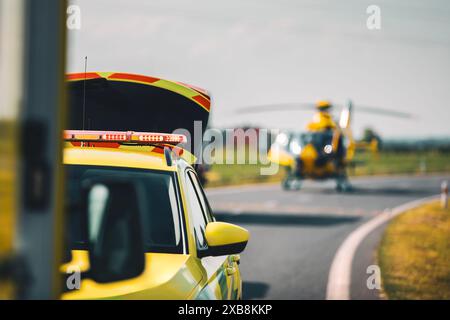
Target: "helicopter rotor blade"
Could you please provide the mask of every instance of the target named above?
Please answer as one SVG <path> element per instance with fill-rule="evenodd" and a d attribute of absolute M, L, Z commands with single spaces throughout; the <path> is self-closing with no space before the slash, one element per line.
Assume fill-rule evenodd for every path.
<path fill-rule="evenodd" d="M 270 104 L 249 106 L 243 107 L 235 111 L 238 113 L 244 113 L 248 114 L 281 111 L 296 111 L 315 110 L 315 103 L 273 103 L 275 104 Z M 360 105 L 354 105 L 354 112 L 359 113 L 367 113 L 406 119 L 411 119 L 415 118 L 414 114 L 370 106 Z M 333 104 L 334 110 L 341 110 L 346 107 L 341 104 Z"/>
<path fill-rule="evenodd" d="M 416 117 L 413 114 L 409 113 L 392 110 L 376 107 L 370 106 L 356 105 L 355 108 L 355 113 L 363 112 L 366 113 L 375 114 L 394 117 L 408 119 L 412 119 Z"/>
<path fill-rule="evenodd" d="M 283 111 L 294 111 L 313 110 L 316 105 L 313 103 L 281 103 L 279 104 L 270 104 L 250 106 L 240 108 L 235 112 L 244 113 L 258 113 L 262 112 Z"/>

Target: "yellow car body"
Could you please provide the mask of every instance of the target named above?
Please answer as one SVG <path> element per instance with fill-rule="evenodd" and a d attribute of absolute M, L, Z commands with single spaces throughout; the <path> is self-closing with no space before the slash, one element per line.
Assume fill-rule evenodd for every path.
<path fill-rule="evenodd" d="M 193 156 L 186 151 L 171 165 L 167 164 L 164 153 L 161 148 L 150 146 L 90 147 L 75 146 L 70 143 L 66 143 L 63 159 L 66 167 L 75 166 L 101 166 L 112 170 L 125 168 L 136 169 L 145 174 L 147 170 L 172 174 L 175 178 L 179 196 L 180 214 L 182 241 L 182 249 L 181 253 L 161 252 L 145 252 L 145 269 L 139 276 L 130 279 L 106 283 L 98 283 L 91 279 L 82 277 L 80 288 L 68 291 L 62 294 L 62 299 L 242 299 L 242 282 L 239 267 L 240 255 L 232 255 L 199 257 L 195 236 L 194 221 L 200 221 L 202 215 L 206 227 L 208 223 L 215 221 L 212 215 L 206 198 L 198 181 L 193 183 L 191 179 L 197 179 L 196 174 L 191 165 Z M 72 250 L 71 261 L 61 266 L 61 273 L 69 273 L 74 270 L 85 272 L 89 270 L 89 256 L 87 250 Z M 202 213 L 194 212 L 191 208 L 195 201 L 199 201 L 197 205 L 202 206 Z M 200 196 L 189 194 L 193 186 Z"/>

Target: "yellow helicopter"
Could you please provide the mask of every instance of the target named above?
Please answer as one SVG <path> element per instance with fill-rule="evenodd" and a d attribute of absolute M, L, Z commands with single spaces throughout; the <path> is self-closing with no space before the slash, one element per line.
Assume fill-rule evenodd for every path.
<path fill-rule="evenodd" d="M 277 163 L 286 169 L 286 175 L 282 182 L 282 187 L 286 190 L 299 190 L 301 186 L 301 181 L 305 179 L 321 180 L 336 179 L 336 191 L 351 191 L 351 186 L 348 180 L 347 170 L 350 165 L 354 165 L 353 158 L 357 148 L 369 150 L 376 154 L 378 150 L 378 139 L 375 138 L 368 142 L 356 142 L 353 137 L 351 126 L 351 120 L 353 105 L 350 100 L 346 106 L 342 106 L 339 121 L 335 121 L 331 113 L 333 106 L 329 101 L 318 101 L 315 105 L 309 104 L 288 104 L 247 107 L 240 112 L 282 111 L 315 108 L 316 112 L 311 122 L 307 124 L 306 132 L 282 132 L 277 135 L 268 153 L 269 160 Z M 358 106 L 358 111 L 387 115 L 405 118 L 410 118 L 411 114 L 371 107 Z"/>

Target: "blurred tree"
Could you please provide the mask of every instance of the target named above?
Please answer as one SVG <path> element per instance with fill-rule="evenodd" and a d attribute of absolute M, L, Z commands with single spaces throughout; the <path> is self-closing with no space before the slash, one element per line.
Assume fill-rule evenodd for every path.
<path fill-rule="evenodd" d="M 362 141 L 370 144 L 371 143 L 375 140 L 377 143 L 378 150 L 382 148 L 382 140 L 379 134 L 373 129 L 369 127 L 368 127 L 364 129 L 363 134 Z"/>

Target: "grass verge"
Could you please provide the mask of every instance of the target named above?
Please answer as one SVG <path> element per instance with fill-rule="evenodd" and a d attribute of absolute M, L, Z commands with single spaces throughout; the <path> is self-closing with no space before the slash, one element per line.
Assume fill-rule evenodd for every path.
<path fill-rule="evenodd" d="M 387 175 L 392 174 L 420 174 L 450 172 L 450 153 L 429 151 L 417 153 L 407 152 L 381 152 L 376 158 L 369 153 L 360 152 L 356 154 L 355 161 L 357 164 L 355 169 L 349 169 L 349 176 Z M 217 164 L 212 166 L 211 170 L 208 174 L 208 187 L 235 185 L 263 182 L 277 182 L 281 181 L 285 174 L 285 169 L 280 167 L 277 174 L 273 175 L 261 175 L 260 168 L 268 165 L 254 164 L 239 164 L 219 165 Z"/>
<path fill-rule="evenodd" d="M 388 299 L 414 300 L 419 299 L 450 299 L 450 209 L 441 209 L 438 200 L 406 212 L 396 218 L 390 223 L 385 232 L 378 250 L 378 259 L 382 274 L 383 289 Z"/>

